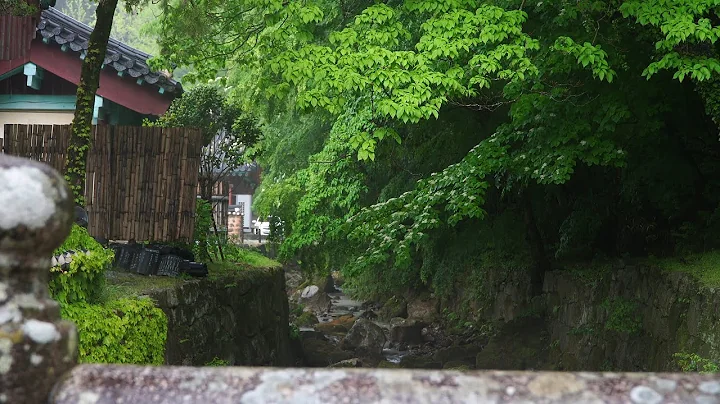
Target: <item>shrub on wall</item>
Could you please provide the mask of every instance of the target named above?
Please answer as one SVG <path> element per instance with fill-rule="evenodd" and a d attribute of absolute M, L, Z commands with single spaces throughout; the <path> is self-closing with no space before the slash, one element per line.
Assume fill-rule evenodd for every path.
<path fill-rule="evenodd" d="M 58 255 L 70 251 L 87 251 L 87 254 L 79 253 L 74 255 L 68 268 L 57 266 L 50 269 L 49 287 L 51 295 L 62 304 L 83 302 L 94 303 L 99 301 L 105 281 L 104 271 L 111 265 L 114 255 L 113 251 L 105 249 L 90 236 L 86 229 L 74 224 L 70 234 L 65 241 L 53 254 Z"/>
<path fill-rule="evenodd" d="M 92 305 L 84 303 L 62 304 L 62 317 L 75 323 L 79 334 L 79 362 L 84 363 L 152 364 L 159 365 L 164 363 L 165 344 L 167 336 L 167 319 L 163 311 L 156 307 L 150 299 L 132 299 L 128 298 L 106 302 L 101 305 Z"/>

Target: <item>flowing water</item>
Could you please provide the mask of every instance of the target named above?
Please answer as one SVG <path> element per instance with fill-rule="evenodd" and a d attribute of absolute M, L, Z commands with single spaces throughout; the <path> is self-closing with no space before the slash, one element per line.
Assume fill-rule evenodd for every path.
<path fill-rule="evenodd" d="M 318 321 L 322 323 L 326 323 L 350 314 L 357 318 L 364 312 L 369 305 L 363 302 L 351 298 L 344 293 L 340 287 L 336 286 L 337 292 L 328 293 L 331 299 L 332 304 L 328 313 L 324 313 L 317 315 Z M 383 356 L 388 362 L 395 363 L 399 363 L 403 356 L 407 354 L 407 351 L 401 351 L 390 347 L 389 336 L 389 324 L 378 320 L 371 320 L 383 329 L 388 339 L 383 350 Z M 330 339 L 333 340 L 333 336 L 326 336 Z M 307 330 L 313 330 L 310 326 Z"/>

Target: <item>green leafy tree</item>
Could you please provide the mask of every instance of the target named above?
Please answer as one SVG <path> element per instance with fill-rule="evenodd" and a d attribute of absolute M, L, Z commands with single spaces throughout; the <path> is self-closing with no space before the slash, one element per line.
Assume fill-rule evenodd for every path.
<path fill-rule="evenodd" d="M 260 135 L 258 123 L 254 117 L 244 112 L 235 104 L 228 102 L 221 88 L 216 85 L 210 84 L 197 86 L 173 101 L 167 112 L 154 122 L 146 121 L 146 125 L 164 127 L 190 127 L 202 130 L 203 144 L 198 178 L 201 198 L 209 206 L 214 206 L 212 198 L 215 185 L 226 179 L 229 174 L 247 162 L 250 156 L 246 153 L 250 147 L 256 143 Z M 216 234 L 219 230 L 212 214 L 210 216 Z M 200 249 L 207 253 L 207 247 L 203 244 Z M 207 238 L 203 238 L 203 243 L 207 243 Z M 224 253 L 220 250 L 221 258 Z M 207 231 L 201 227 L 200 231 Z"/>
<path fill-rule="evenodd" d="M 456 272 L 437 267 L 453 252 L 443 241 L 477 233 L 498 234 L 493 224 L 509 216 L 521 224 L 524 242 L 509 237 L 504 243 L 532 259 L 530 275 L 537 288 L 553 261 L 602 253 L 635 253 L 677 245 L 677 237 L 699 216 L 712 218 L 720 197 L 716 181 L 717 125 L 708 128 L 706 120 L 720 118 L 715 80 L 714 11 L 710 1 L 558 1 L 548 2 L 455 0 L 451 1 L 409 0 L 382 2 L 270 1 L 201 2 L 184 7 L 170 1 L 161 25 L 163 36 L 160 64 L 192 65 L 197 71 L 189 79 L 205 79 L 220 74 L 237 100 L 255 109 L 264 121 L 264 136 L 256 150 L 266 172 L 255 203 L 259 212 L 281 216 L 287 224 L 283 252 L 316 269 L 342 265 L 352 284 L 370 295 L 423 284 L 464 286 L 464 276 L 486 261 L 472 250 Z M 488 241 L 485 246 L 468 242 L 466 248 L 506 251 Z"/>

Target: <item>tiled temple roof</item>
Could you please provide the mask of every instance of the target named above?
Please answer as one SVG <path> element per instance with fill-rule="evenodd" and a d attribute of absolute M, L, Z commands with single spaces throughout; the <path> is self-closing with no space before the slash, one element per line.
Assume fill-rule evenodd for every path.
<path fill-rule="evenodd" d="M 111 67 L 118 72 L 136 79 L 141 79 L 147 83 L 161 88 L 170 93 L 181 92 L 182 88 L 181 84 L 160 72 L 153 71 L 148 67 L 147 62 L 152 56 L 133 48 L 110 37 L 104 62 L 107 67 Z M 53 8 L 42 11 L 41 18 L 37 26 L 37 30 L 45 43 L 54 43 L 67 47 L 63 50 L 81 53 L 86 52 L 92 28 L 68 16 Z"/>

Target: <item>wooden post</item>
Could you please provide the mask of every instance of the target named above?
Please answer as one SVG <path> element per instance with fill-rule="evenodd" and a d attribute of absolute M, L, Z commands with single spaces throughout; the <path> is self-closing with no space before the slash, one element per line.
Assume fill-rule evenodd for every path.
<path fill-rule="evenodd" d="M 74 218 L 72 194 L 62 177 L 52 168 L 44 164 L 6 155 L 0 155 L 0 206 L 4 207 L 0 219 L 0 403 L 46 403 L 53 385 L 77 362 L 77 334 L 73 324 L 60 320 L 59 305 L 49 297 L 47 283 L 51 254 L 67 237 Z"/>

